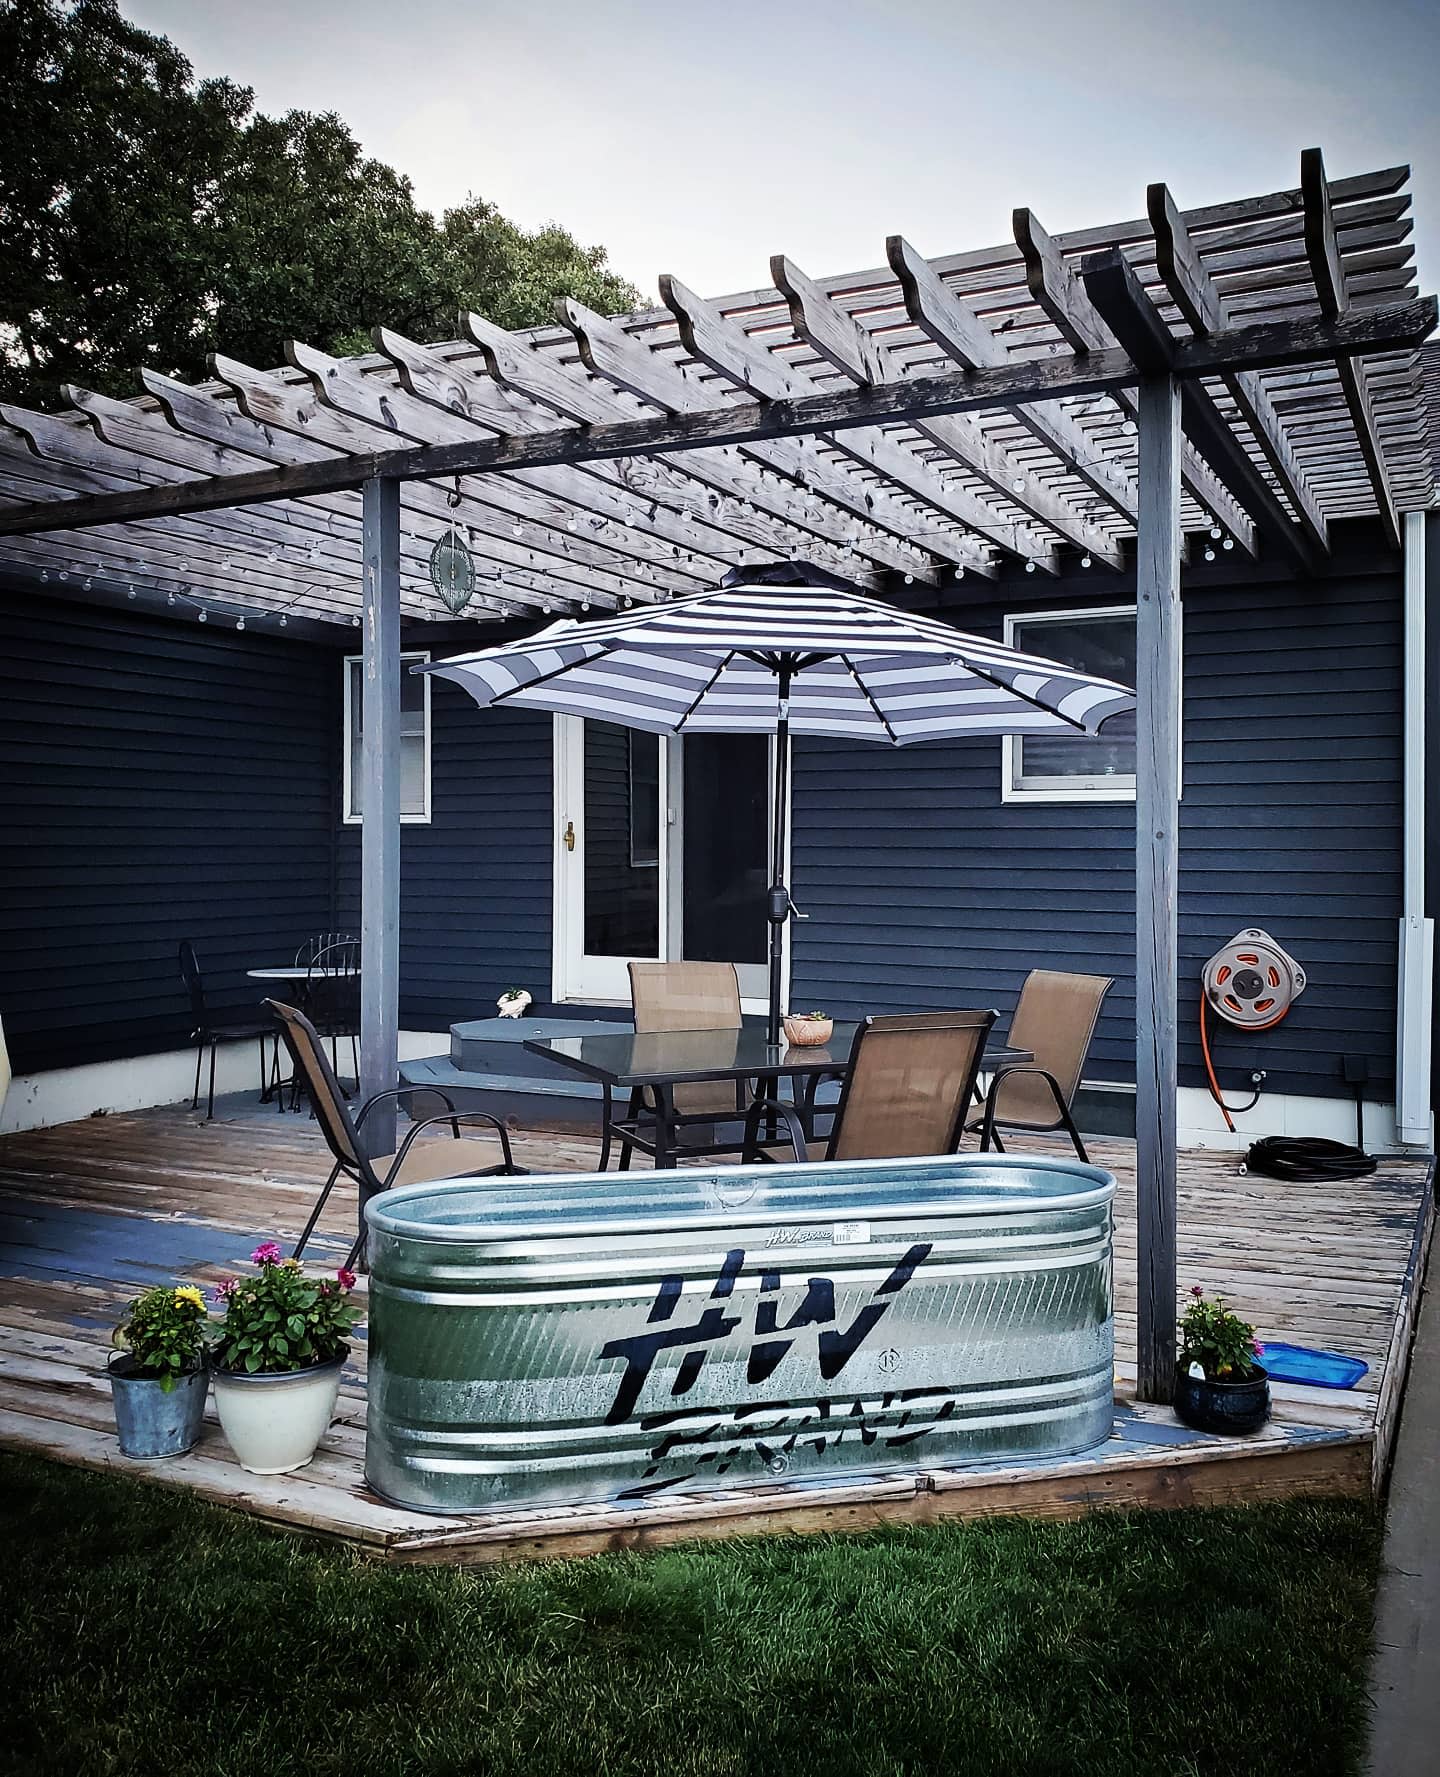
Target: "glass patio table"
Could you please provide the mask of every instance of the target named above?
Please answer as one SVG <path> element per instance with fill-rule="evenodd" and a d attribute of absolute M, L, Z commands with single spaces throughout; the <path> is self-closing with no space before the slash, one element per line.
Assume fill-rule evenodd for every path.
<path fill-rule="evenodd" d="M 822 1078 L 844 1079 L 859 1023 L 835 1023 L 829 1041 L 819 1046 L 769 1045 L 763 1024 L 756 1022 L 732 1029 L 636 1033 L 632 1031 L 525 1040 L 524 1048 L 601 1084 L 603 1095 L 601 1171 L 605 1169 L 615 1127 L 612 1093 L 618 1090 L 631 1094 L 626 1127 L 641 1114 L 645 1091 L 653 1092 L 656 1111 L 642 1138 L 631 1128 L 625 1143 L 653 1153 L 655 1167 L 673 1167 L 678 1155 L 740 1152 L 740 1141 L 706 1143 L 701 1147 L 678 1143 L 672 1089 L 678 1084 L 762 1080 L 762 1095 L 773 1095 L 781 1078 L 816 1086 Z M 1030 1062 L 1032 1052 L 991 1043 L 985 1050 L 981 1072 Z M 813 1114 L 813 1099 L 807 1093 L 802 1112 Z M 721 1110 L 712 1119 L 717 1125 L 728 1121 Z M 738 1107 L 732 1122 L 744 1115 Z"/>

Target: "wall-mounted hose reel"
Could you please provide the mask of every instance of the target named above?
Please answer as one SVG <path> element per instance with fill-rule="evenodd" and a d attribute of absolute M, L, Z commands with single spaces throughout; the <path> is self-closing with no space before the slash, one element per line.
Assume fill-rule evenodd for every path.
<path fill-rule="evenodd" d="M 1219 949 L 1205 965 L 1202 975 L 1202 989 L 1211 1009 L 1223 1020 L 1244 1030 L 1262 1030 L 1280 1021 L 1306 987 L 1306 975 L 1300 965 L 1262 928 L 1246 928 Z"/>
<path fill-rule="evenodd" d="M 1262 1075 L 1252 1076 L 1253 1095 L 1246 1105 L 1228 1105 L 1217 1080 L 1211 1057 L 1207 1019 L 1207 1009 L 1234 1027 L 1256 1033 L 1280 1022 L 1306 986 L 1306 976 L 1300 965 L 1263 928 L 1243 928 L 1204 964 L 1199 1015 L 1202 1049 L 1209 1090 L 1232 1133 L 1235 1129 L 1231 1114 L 1251 1110 L 1259 1100 Z"/>

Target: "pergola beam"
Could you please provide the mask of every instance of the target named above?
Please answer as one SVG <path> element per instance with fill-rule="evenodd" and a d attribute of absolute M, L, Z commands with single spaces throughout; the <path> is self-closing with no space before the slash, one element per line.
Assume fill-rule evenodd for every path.
<path fill-rule="evenodd" d="M 1087 518 L 999 442 L 987 435 L 978 420 L 964 414 L 917 418 L 914 429 L 990 488 L 1006 505 L 1029 515 L 1021 525 L 975 500 L 976 514 L 967 520 L 971 527 L 1010 553 L 1054 573 L 1058 566 L 1052 545 L 1031 527 L 1031 519 L 1117 570 L 1123 565 L 1123 552 L 1113 535 Z M 794 329 L 839 371 L 864 387 L 904 378 L 907 374 L 890 351 L 787 258 L 772 259 L 772 275 L 789 300 Z M 1005 361 L 1003 352 L 990 358 L 991 365 Z"/>
<path fill-rule="evenodd" d="M 0 536 L 243 506 L 353 489 L 375 475 L 408 481 L 716 447 L 911 421 L 916 417 L 1115 392 L 1137 382 L 1140 374 L 1127 352 L 1114 347 L 1080 357 L 1056 356 L 857 389 L 825 389 L 801 398 L 773 401 L 763 408 L 732 407 L 456 445 L 369 449 L 347 457 L 55 503 L 52 508 L 0 514 Z M 1435 328 L 1437 309 L 1433 296 L 1349 313 L 1334 320 L 1315 318 L 1240 328 L 1201 339 L 1174 342 L 1172 374 L 1185 383 L 1227 370 L 1278 367 L 1400 350 L 1420 344 Z"/>
<path fill-rule="evenodd" d="M 815 505 L 828 510 L 840 535 L 854 540 L 849 545 L 914 576 L 928 567 L 932 555 L 983 569 L 984 557 L 968 543 L 953 545 L 944 537 L 927 538 L 924 552 L 909 541 L 918 528 L 916 513 L 883 487 L 867 486 L 819 450 L 819 440 L 807 437 L 769 442 L 742 451 L 762 481 L 769 473 L 794 480 Z M 699 377 L 655 353 L 617 324 L 570 300 L 561 304 L 561 316 L 574 333 L 585 368 L 642 401 L 674 416 L 712 411 L 714 393 Z"/>
<path fill-rule="evenodd" d="M 899 282 L 911 321 L 963 369 L 994 368 L 1009 362 L 1009 353 L 971 302 L 951 292 L 928 263 L 903 237 L 894 235 L 887 240 L 887 256 Z M 1079 478 L 1128 522 L 1134 523 L 1138 508 L 1133 480 L 1121 465 L 1104 459 L 1099 444 L 1061 406 L 1017 404 L 1013 413 L 1035 439 L 1056 454 L 1067 472 Z"/>
<path fill-rule="evenodd" d="M 521 348 L 509 334 L 479 317 L 466 314 L 461 324 L 484 353 L 491 376 L 579 425 L 590 427 L 626 422 L 633 414 L 617 390 L 669 413 L 699 411 L 708 408 L 702 390 L 689 391 L 675 369 L 660 358 L 645 364 L 643 377 L 638 374 L 645 348 L 620 330 L 624 350 L 605 354 L 609 368 L 588 378 L 559 370 L 546 354 L 533 347 Z M 844 514 L 826 499 L 808 499 L 784 477 L 802 480 L 810 467 L 823 484 L 825 467 L 809 440 L 791 446 L 777 445 L 749 453 L 752 462 L 725 450 L 698 450 L 685 460 L 684 471 L 707 483 L 719 499 L 744 500 L 802 533 L 812 533 L 831 546 L 851 547 L 878 564 L 917 573 L 927 568 L 929 558 Z M 634 375 L 648 393 L 642 394 L 625 378 L 626 367 L 634 363 Z M 602 354 L 609 337 L 597 331 L 591 351 Z M 605 390 L 601 378 L 616 386 Z"/>
<path fill-rule="evenodd" d="M 1048 234 L 1030 209 L 1020 208 L 1013 212 L 1014 235 L 1025 262 L 1027 285 L 1037 304 L 1079 357 L 1111 348 L 1114 336 L 1091 301 L 1082 282 L 1063 257 L 1057 240 Z M 1257 552 L 1256 533 L 1251 517 L 1193 448 L 1182 440 L 1181 467 L 1183 484 L 1253 558 Z M 1118 390 L 1114 395 L 1124 414 L 1135 416 L 1138 398 L 1133 388 Z"/>
<path fill-rule="evenodd" d="M 1148 187 L 1147 200 L 1155 233 L 1157 262 L 1163 282 L 1192 330 L 1199 337 L 1221 332 L 1234 324 L 1230 309 L 1214 285 L 1168 188 L 1161 182 Z M 1311 491 L 1265 385 L 1256 371 L 1223 374 L 1221 379 L 1264 456 L 1313 553 L 1328 550 L 1327 522 Z"/>
<path fill-rule="evenodd" d="M 1347 269 L 1339 251 L 1335 221 L 1321 151 L 1317 147 L 1301 152 L 1301 184 L 1305 207 L 1305 235 L 1308 257 L 1322 314 L 1331 320 L 1343 317 L 1350 309 Z M 1400 523 L 1370 391 L 1368 367 L 1360 361 L 1340 361 L 1340 382 L 1388 541 L 1397 549 L 1401 542 Z"/>
<path fill-rule="evenodd" d="M 1180 388 L 1183 430 L 1227 488 L 1255 515 L 1266 535 L 1304 570 L 1314 572 L 1323 556 L 1307 533 L 1297 527 L 1207 390 L 1194 381 Z M 1122 253 L 1117 248 L 1084 261 L 1084 283 L 1089 298 L 1110 329 L 1147 375 L 1172 375 L 1183 347 L 1150 300 Z"/>
<path fill-rule="evenodd" d="M 901 537 L 923 534 L 927 551 L 957 564 L 984 572 L 989 568 L 987 553 L 954 527 L 975 527 L 986 511 L 967 491 L 944 480 L 925 460 L 883 433 L 866 431 L 844 439 L 825 437 L 768 447 L 769 458 L 813 491 Z M 614 375 L 644 376 L 657 357 L 614 325 L 566 303 L 567 318 L 581 339 L 587 363 L 606 362 Z M 746 386 L 748 393 L 760 392 L 760 403 L 806 395 L 819 386 L 809 376 L 786 365 L 737 328 L 730 342 L 731 358 L 771 359 L 769 367 L 753 362 Z M 668 411 L 701 412 L 709 405 L 708 390 L 698 377 L 668 365 Z M 869 484 L 820 451 L 821 442 L 835 447 L 843 457 L 880 477 L 878 484 Z M 945 522 L 928 521 L 896 494 L 914 498 Z M 674 295 L 685 289 L 676 279 L 662 279 L 662 287 Z M 647 362 L 636 364 L 633 355 L 637 350 Z"/>

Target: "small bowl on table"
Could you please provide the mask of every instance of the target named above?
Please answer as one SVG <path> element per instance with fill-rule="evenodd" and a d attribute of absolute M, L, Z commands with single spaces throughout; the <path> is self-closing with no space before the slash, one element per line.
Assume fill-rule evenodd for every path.
<path fill-rule="evenodd" d="M 802 1048 L 823 1046 L 829 1041 L 833 1032 L 833 1019 L 790 1015 L 783 1018 L 784 1034 L 789 1045 Z"/>

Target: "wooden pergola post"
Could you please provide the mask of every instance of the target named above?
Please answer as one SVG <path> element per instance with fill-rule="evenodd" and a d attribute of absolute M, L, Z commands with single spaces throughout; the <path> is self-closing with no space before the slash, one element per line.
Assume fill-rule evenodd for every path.
<path fill-rule="evenodd" d="M 1136 972 L 1136 1122 L 1138 1294 L 1138 1396 L 1145 1401 L 1168 1402 L 1173 1394 L 1176 1341 L 1177 1002 L 1177 912 L 1180 652 L 1181 442 L 1179 387 L 1172 376 L 1159 374 L 1141 381 L 1139 400 L 1139 504 L 1137 529 Z"/>
<path fill-rule="evenodd" d="M 362 791 L 360 1101 L 395 1086 L 398 1078 L 398 970 L 400 823 L 400 483 L 395 479 L 378 475 L 363 483 L 362 731 L 363 737 Z M 393 1098 L 376 1107 L 359 1132 L 367 1154 L 376 1155 L 395 1152 L 396 1109 Z"/>

